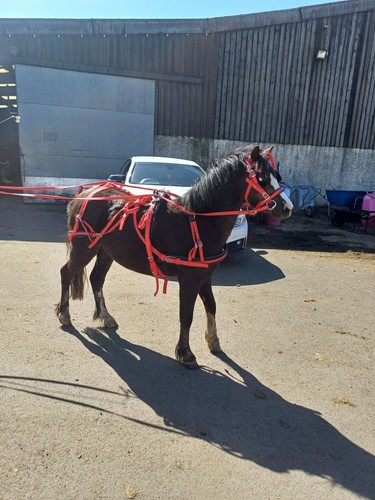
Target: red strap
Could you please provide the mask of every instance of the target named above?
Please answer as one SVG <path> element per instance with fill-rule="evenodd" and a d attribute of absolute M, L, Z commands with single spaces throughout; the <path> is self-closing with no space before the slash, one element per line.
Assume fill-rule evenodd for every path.
<path fill-rule="evenodd" d="M 170 197 L 159 195 L 160 198 L 171 204 L 184 213 L 190 216 L 190 227 L 194 245 L 188 254 L 187 259 L 163 254 L 152 246 L 150 236 L 151 224 L 156 201 L 152 202 L 153 194 L 137 196 L 125 189 L 126 185 L 113 182 L 96 182 L 79 186 L 78 195 L 84 189 L 95 186 L 86 197 L 79 196 L 82 203 L 79 211 L 75 218 L 74 226 L 68 237 L 69 242 L 76 236 L 86 236 L 90 241 L 89 248 L 91 249 L 101 238 L 117 229 L 122 230 L 128 215 L 133 213 L 133 223 L 139 237 L 145 245 L 151 271 L 156 280 L 156 295 L 159 289 L 159 278 L 164 279 L 163 293 L 166 293 L 168 277 L 162 273 L 155 261 L 154 255 L 164 262 L 177 265 L 207 268 L 209 264 L 220 262 L 226 257 L 226 251 L 219 256 L 211 259 L 204 259 L 203 243 L 200 238 L 198 227 L 196 220 L 196 215 L 203 216 L 215 216 L 244 214 L 255 215 L 259 212 L 271 209 L 269 203 L 283 190 L 280 188 L 269 196 L 258 183 L 253 168 L 248 168 L 247 188 L 245 195 L 246 201 L 252 188 L 261 193 L 263 198 L 254 208 L 246 202 L 241 210 L 195 214 L 174 201 Z M 84 214 L 89 201 L 98 200 L 124 200 L 128 199 L 132 197 L 108 222 L 100 233 L 95 232 L 91 225 L 82 218 Z M 40 190 L 72 188 L 78 186 L 28 187 L 15 187 L 3 186 L 8 190 Z M 121 196 L 111 196 L 107 197 L 97 196 L 100 192 L 109 188 L 113 188 L 120 192 Z M 70 199 L 72 198 L 40 194 L 36 195 L 23 193 L 18 196 L 29 196 L 59 199 Z M 149 208 L 143 215 L 138 224 L 136 216 L 141 206 L 146 204 L 150 204 Z M 0 192 L 0 194 L 13 194 L 8 192 Z M 140 232 L 145 229 L 145 236 Z M 199 260 L 197 260 L 197 253 L 199 253 Z M 152 193 L 154 189 L 148 188 Z M 81 226 L 82 231 L 78 231 Z"/>
<path fill-rule="evenodd" d="M 195 216 L 189 216 L 190 218 L 189 223 L 190 221 L 190 225 L 194 246 L 190 251 L 188 254 L 188 260 L 189 262 L 193 261 L 196 257 L 197 251 L 199 251 L 199 257 L 201 262 L 205 261 L 204 260 L 203 248 L 203 244 L 200 238 L 199 232 Z"/>
<path fill-rule="evenodd" d="M 155 207 L 155 201 L 150 206 L 150 207 L 145 213 L 142 217 L 140 221 L 137 225 L 135 220 L 136 227 L 140 229 L 145 229 L 145 235 L 142 239 L 145 245 L 149 263 L 151 272 L 155 278 L 156 282 L 156 289 L 154 295 L 155 297 L 159 290 L 159 278 L 164 279 L 163 292 L 165 294 L 167 290 L 168 276 L 164 275 L 159 268 L 156 263 L 153 255 L 154 253 L 154 248 L 152 247 L 150 233 L 151 229 L 151 225 L 153 214 Z M 141 234 L 138 232 L 139 236 Z"/>
<path fill-rule="evenodd" d="M 264 149 L 263 152 L 269 161 L 270 164 L 273 170 L 275 170 L 275 161 L 274 157 L 272 153 L 269 149 Z"/>
<path fill-rule="evenodd" d="M 43 199 L 64 200 L 68 201 L 74 199 L 85 189 L 85 190 L 93 186 L 97 186 L 103 189 L 114 188 L 120 193 L 119 196 L 103 197 L 97 197 L 89 195 L 89 200 L 122 200 L 128 198 L 129 196 L 133 196 L 131 192 L 126 189 L 124 184 L 116 182 L 104 181 L 95 181 L 90 183 L 84 184 L 57 186 L 0 186 L 0 194 L 5 195 Z M 36 193 L 28 193 L 28 191 L 56 191 L 69 190 L 77 189 L 75 196 L 68 196 L 52 194 Z M 80 199 L 85 199 L 87 198 L 80 197 Z"/>

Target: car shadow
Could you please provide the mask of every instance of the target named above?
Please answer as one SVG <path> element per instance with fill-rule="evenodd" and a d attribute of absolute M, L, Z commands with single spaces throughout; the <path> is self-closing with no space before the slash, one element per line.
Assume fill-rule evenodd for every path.
<path fill-rule="evenodd" d="M 349 440 L 316 411 L 289 402 L 264 384 L 224 353 L 219 356 L 222 362 L 222 369 L 218 371 L 202 366 L 199 370 L 189 371 L 172 359 L 149 349 L 125 340 L 113 329 L 101 329 L 87 328 L 81 332 L 73 327 L 62 328 L 79 340 L 84 347 L 107 363 L 128 386 L 134 395 L 146 404 L 163 419 L 165 431 L 178 432 L 206 442 L 239 459 L 248 460 L 277 473 L 287 473 L 293 470 L 299 470 L 337 485 L 365 498 L 374 498 L 375 486 L 375 457 Z"/>
<path fill-rule="evenodd" d="M 280 268 L 268 261 L 265 257 L 268 252 L 261 250 L 254 250 L 247 248 L 243 253 L 235 257 L 229 257 L 218 267 L 213 276 L 213 285 L 220 286 L 224 285 L 229 286 L 254 285 L 267 283 L 279 280 L 286 277 Z"/>

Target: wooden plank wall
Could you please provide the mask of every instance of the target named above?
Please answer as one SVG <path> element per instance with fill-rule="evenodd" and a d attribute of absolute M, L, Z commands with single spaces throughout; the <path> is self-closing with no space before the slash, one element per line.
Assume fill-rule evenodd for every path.
<path fill-rule="evenodd" d="M 364 148 L 375 149 L 375 11 L 364 12 L 303 21 L 296 23 L 276 25 L 224 33 L 220 37 L 218 88 L 215 121 L 215 138 L 256 142 Z M 326 60 L 318 60 L 316 56 L 319 49 L 329 50 Z"/>
<path fill-rule="evenodd" d="M 218 58 L 216 37 L 205 33 L 191 34 L 173 34 L 100 35 L 96 34 L 45 34 L 0 36 L 0 64 L 29 64 L 71 70 L 152 79 L 156 81 L 156 118 L 155 129 L 157 134 L 205 137 L 213 137 L 214 131 L 217 65 Z M 1 55 L 1 47 L 8 48 L 8 52 L 17 51 L 17 56 Z"/>
<path fill-rule="evenodd" d="M 261 26 L 256 25 L 257 15 L 238 17 L 236 23 L 228 17 L 228 31 L 220 23 L 220 30 L 204 32 L 173 32 L 173 22 L 166 33 L 157 26 L 147 34 L 148 21 L 143 22 L 143 33 L 120 33 L 121 23 L 107 27 L 112 33 L 98 33 L 99 28 L 87 21 L 76 21 L 73 27 L 60 21 L 59 27 L 67 32 L 58 33 L 53 20 L 39 21 L 27 27 L 27 19 L 20 23 L 11 23 L 13 31 L 7 33 L 6 20 L 0 21 L 0 64 L 27 64 L 73 70 L 151 79 L 156 81 L 155 133 L 159 135 L 235 140 L 240 141 L 375 149 L 375 7 L 357 11 L 353 2 L 345 2 L 338 7 L 322 6 L 314 8 L 310 17 L 307 10 L 282 11 L 280 15 L 275 14 L 269 23 L 263 16 Z M 324 61 L 316 58 L 318 49 L 328 49 L 328 56 Z M 186 26 L 180 23 L 174 26 L 182 31 Z M 128 21 L 128 30 L 133 25 Z"/>

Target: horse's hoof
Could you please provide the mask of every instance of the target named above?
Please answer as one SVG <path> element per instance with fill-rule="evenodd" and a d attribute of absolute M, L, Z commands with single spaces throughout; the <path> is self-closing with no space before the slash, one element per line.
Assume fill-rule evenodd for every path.
<path fill-rule="evenodd" d="M 59 322 L 60 320 L 61 325 L 66 326 L 72 326 L 72 324 L 71 320 L 70 315 L 66 315 L 60 314 L 58 316 Z"/>
<path fill-rule="evenodd" d="M 222 351 L 219 340 L 217 339 L 215 340 L 213 340 L 207 341 L 208 347 L 211 353 L 213 354 L 217 354 L 222 352 Z"/>
<path fill-rule="evenodd" d="M 117 323 L 114 319 L 115 318 L 109 317 L 111 318 L 106 318 L 104 321 L 104 326 L 107 328 L 118 328 L 118 324 Z"/>
<path fill-rule="evenodd" d="M 189 370 L 198 370 L 199 366 L 197 362 L 195 361 L 188 361 L 187 363 L 183 363 L 184 367 L 188 369 Z"/>
<path fill-rule="evenodd" d="M 193 370 L 198 368 L 198 365 L 195 357 L 193 353 L 189 352 L 187 353 L 183 353 L 179 352 L 178 348 L 176 348 L 175 354 L 177 361 L 178 361 L 183 364 L 186 368 L 191 369 Z"/>

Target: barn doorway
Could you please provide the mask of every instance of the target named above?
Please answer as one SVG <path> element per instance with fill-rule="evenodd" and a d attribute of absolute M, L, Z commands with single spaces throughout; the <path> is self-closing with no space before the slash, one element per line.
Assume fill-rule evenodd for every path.
<path fill-rule="evenodd" d="M 155 82 L 150 80 L 21 65 L 16 65 L 16 72 L 18 110 L 21 120 L 19 126 L 19 137 L 21 172 L 24 185 L 70 185 L 95 180 L 107 179 L 109 175 L 118 172 L 126 158 L 133 155 L 153 155 L 154 145 Z"/>
<path fill-rule="evenodd" d="M 0 65 L 0 185 L 18 185 L 21 179 L 20 172 L 18 126 L 18 119 L 17 96 L 15 74 L 14 67 Z"/>

